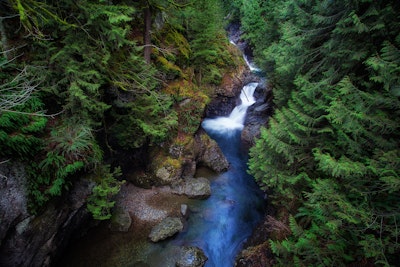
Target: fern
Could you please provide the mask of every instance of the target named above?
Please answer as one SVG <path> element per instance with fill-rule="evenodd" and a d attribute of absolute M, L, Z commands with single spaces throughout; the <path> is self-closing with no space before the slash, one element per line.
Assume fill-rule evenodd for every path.
<path fill-rule="evenodd" d="M 285 254 L 286 249 L 282 246 L 280 242 L 277 241 L 269 240 L 270 247 L 272 252 L 279 257 L 280 256 L 284 254 Z"/>
<path fill-rule="evenodd" d="M 299 237 L 303 234 L 303 230 L 297 223 L 294 217 L 292 216 L 290 216 L 289 219 L 289 225 L 292 232 L 294 236 Z"/>

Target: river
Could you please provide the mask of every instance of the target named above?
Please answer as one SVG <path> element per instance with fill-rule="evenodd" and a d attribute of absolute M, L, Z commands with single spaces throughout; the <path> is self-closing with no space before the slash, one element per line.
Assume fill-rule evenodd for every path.
<path fill-rule="evenodd" d="M 214 267 L 232 267 L 236 256 L 245 240 L 250 236 L 254 228 L 261 218 L 264 209 L 262 195 L 252 177 L 247 174 L 247 152 L 241 148 L 241 136 L 247 108 L 255 102 L 253 94 L 258 83 L 251 83 L 243 87 L 240 97 L 242 103 L 235 107 L 229 116 L 203 120 L 202 126 L 211 137 L 216 140 L 231 165 L 228 171 L 214 178 L 212 182 L 212 194 L 210 198 L 200 204 L 201 212 L 190 218 L 189 231 L 178 236 L 177 240 L 182 240 L 186 245 L 187 243 L 196 245 L 203 249 L 208 258 L 205 266 Z"/>
<path fill-rule="evenodd" d="M 207 173 L 207 177 L 211 182 L 212 195 L 206 200 L 193 201 L 189 206 L 191 212 L 185 230 L 179 234 L 175 238 L 154 246 L 146 257 L 146 265 L 153 267 L 174 267 L 176 259 L 172 256 L 177 247 L 184 246 L 195 246 L 201 248 L 208 258 L 205 267 L 233 267 L 236 256 L 245 241 L 250 235 L 264 213 L 264 202 L 262 194 L 251 176 L 247 174 L 247 151 L 242 148 L 241 136 L 247 108 L 256 102 L 253 96 L 257 83 L 250 83 L 243 87 L 240 97 L 242 103 L 235 107 L 229 116 L 224 117 L 208 118 L 203 121 L 202 126 L 211 137 L 216 140 L 231 165 L 227 172 L 218 175 Z"/>

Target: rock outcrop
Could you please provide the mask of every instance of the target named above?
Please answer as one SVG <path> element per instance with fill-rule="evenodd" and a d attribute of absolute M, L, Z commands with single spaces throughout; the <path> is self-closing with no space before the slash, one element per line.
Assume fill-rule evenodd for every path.
<path fill-rule="evenodd" d="M 24 168 L 21 163 L 12 164 L 8 162 L 5 162 L 0 165 L 0 244 L 4 243 L 3 239 L 6 237 L 7 233 L 19 223 L 30 217 L 27 210 L 26 187 L 26 182 Z"/>
<path fill-rule="evenodd" d="M 252 147 L 255 143 L 255 139 L 259 137 L 260 133 L 260 128 L 267 125 L 269 118 L 272 113 L 271 99 L 272 97 L 272 91 L 264 81 L 261 81 L 255 91 L 254 96 L 257 102 L 248 108 L 244 125 L 245 125 L 243 129 L 241 134 L 241 138 L 246 147 Z"/>
<path fill-rule="evenodd" d="M 211 102 L 207 105 L 206 114 L 205 112 L 206 117 L 226 116 L 230 114 L 230 113 L 238 103 L 237 97 L 240 93 L 243 86 L 248 79 L 247 77 L 252 74 L 245 66 L 241 66 L 233 72 L 229 72 L 224 75 L 220 86 L 215 89 L 215 95 Z"/>
<path fill-rule="evenodd" d="M 193 178 L 198 166 L 204 166 L 215 172 L 219 173 L 228 169 L 229 163 L 223 154 L 217 143 L 206 134 L 201 128 L 194 136 L 185 136 L 182 138 L 177 138 L 167 147 L 162 148 L 156 147 L 152 152 L 151 161 L 148 167 L 148 172 L 134 175 L 127 178 L 137 186 L 150 188 L 153 186 L 159 186 L 176 184 L 187 178 Z"/>
<path fill-rule="evenodd" d="M 90 221 L 90 216 L 86 209 L 85 200 L 91 191 L 92 184 L 86 180 L 82 180 L 74 184 L 69 194 L 61 199 L 55 200 L 47 205 L 44 210 L 40 215 L 33 215 L 28 212 L 28 202 L 26 190 L 26 175 L 22 164 L 9 162 L 0 165 L 1 182 L 0 197 L 0 235 L 1 239 L 0 248 L 0 266 L 50 266 L 53 261 L 67 244 L 72 233 L 84 223 Z"/>

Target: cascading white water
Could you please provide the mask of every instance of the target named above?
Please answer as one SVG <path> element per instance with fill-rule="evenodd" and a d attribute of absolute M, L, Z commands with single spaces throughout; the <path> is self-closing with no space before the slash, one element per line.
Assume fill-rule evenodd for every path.
<path fill-rule="evenodd" d="M 244 126 L 244 122 L 246 114 L 248 107 L 255 103 L 255 100 L 253 95 L 258 83 L 250 83 L 245 85 L 242 90 L 240 96 L 241 104 L 235 107 L 232 111 L 229 116 L 225 117 L 219 117 L 211 119 L 205 119 L 202 124 L 202 126 L 205 130 L 209 132 L 230 133 L 234 130 L 241 130 Z"/>
<path fill-rule="evenodd" d="M 251 62 L 249 60 L 246 54 L 243 54 L 243 57 L 245 61 L 251 72 L 259 72 L 262 70 L 257 67 Z M 234 41 L 230 40 L 230 43 L 237 47 L 238 47 L 236 43 Z"/>

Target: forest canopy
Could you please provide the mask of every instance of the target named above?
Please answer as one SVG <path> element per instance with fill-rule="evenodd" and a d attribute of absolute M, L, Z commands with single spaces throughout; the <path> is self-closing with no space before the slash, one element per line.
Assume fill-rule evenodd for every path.
<path fill-rule="evenodd" d="M 225 1 L 225 5 L 234 10 L 230 14 L 241 22 L 244 36 L 253 47 L 259 66 L 266 70 L 269 82 L 273 88 L 275 112 L 250 153 L 249 170 L 259 184 L 266 190 L 273 205 L 281 212 L 277 216 L 290 227 L 291 233 L 283 238 L 270 240 L 270 247 L 276 256 L 280 266 L 346 266 L 353 263 L 362 266 L 395 266 L 400 260 L 399 228 L 400 214 L 400 152 L 399 148 L 400 106 L 400 1 L 305 1 L 297 0 L 275 1 L 250 0 L 246 1 Z"/>

